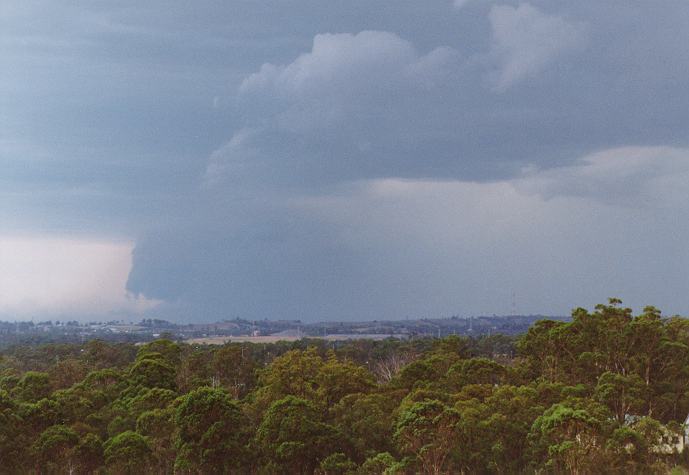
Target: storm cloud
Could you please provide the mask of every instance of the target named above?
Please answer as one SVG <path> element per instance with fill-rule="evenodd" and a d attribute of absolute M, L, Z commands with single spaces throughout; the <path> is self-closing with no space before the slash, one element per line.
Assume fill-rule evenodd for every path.
<path fill-rule="evenodd" d="M 632 305 L 655 304 L 669 312 L 689 312 L 687 247 L 682 241 L 688 212 L 689 151 L 689 5 L 678 0 L 659 5 L 613 2 L 411 1 L 326 3 L 309 1 L 236 2 L 94 4 L 68 1 L 47 9 L 37 2 L 10 2 L 2 9 L 0 108 L 0 235 L 48 239 L 57 235 L 135 244 L 124 294 L 160 304 L 132 310 L 166 318 L 207 320 L 238 316 L 252 318 L 353 319 L 509 312 L 514 292 L 519 312 L 566 314 L 572 306 L 595 304 L 614 294 Z"/>

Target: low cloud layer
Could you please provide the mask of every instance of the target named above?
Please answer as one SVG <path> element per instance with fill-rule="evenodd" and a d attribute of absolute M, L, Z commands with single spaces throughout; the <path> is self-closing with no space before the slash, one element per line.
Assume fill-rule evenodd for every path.
<path fill-rule="evenodd" d="M 546 308 L 565 314 L 576 305 L 592 305 L 614 295 L 637 307 L 675 301 L 666 311 L 681 311 L 689 302 L 681 296 L 689 281 L 689 251 L 681 238 L 689 228 L 674 218 L 678 210 L 689 213 L 684 190 L 675 186 L 689 178 L 689 149 L 648 148 L 620 148 L 582 157 L 575 165 L 555 170 L 528 170 L 514 179 L 489 182 L 378 179 L 352 183 L 324 195 L 298 196 L 262 207 L 256 218 L 247 218 L 232 232 L 220 223 L 200 226 L 204 235 L 188 234 L 163 251 L 158 234 L 150 236 L 137 250 L 152 260 L 133 272 L 143 293 L 166 298 L 156 290 L 175 288 L 177 272 L 167 268 L 174 255 L 199 256 L 199 247 L 208 253 L 204 260 L 187 263 L 187 285 L 180 286 L 181 296 L 191 308 L 215 298 L 212 308 L 224 309 L 215 316 L 232 315 L 302 318 L 370 318 L 510 312 L 512 291 L 517 295 L 518 311 L 535 314 Z M 218 288 L 189 284 L 194 281 L 215 282 Z M 173 227 L 164 231 L 162 237 L 185 232 Z M 204 231 L 219 226 L 211 236 Z M 144 268 L 149 274 L 136 274 Z"/>

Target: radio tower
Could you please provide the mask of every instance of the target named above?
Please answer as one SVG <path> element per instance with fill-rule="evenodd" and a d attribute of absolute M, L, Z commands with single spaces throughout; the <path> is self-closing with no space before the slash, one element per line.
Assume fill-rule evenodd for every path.
<path fill-rule="evenodd" d="M 517 315 L 516 300 L 516 293 L 514 290 L 512 293 L 511 308 L 512 316 L 516 316 Z"/>

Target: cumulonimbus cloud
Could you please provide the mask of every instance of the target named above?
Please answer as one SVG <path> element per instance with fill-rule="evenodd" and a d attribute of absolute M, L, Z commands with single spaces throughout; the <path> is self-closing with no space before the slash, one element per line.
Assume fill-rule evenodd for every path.
<path fill-rule="evenodd" d="M 272 92 L 284 96 L 298 98 L 308 96 L 329 94 L 340 95 L 360 93 L 367 89 L 386 89 L 400 85 L 424 86 L 446 73 L 446 69 L 456 58 L 457 52 L 450 47 L 439 47 L 426 54 L 420 54 L 410 42 L 393 33 L 385 31 L 363 31 L 358 33 L 319 34 L 314 37 L 311 51 L 303 54 L 287 65 L 264 64 L 257 73 L 252 74 L 243 80 L 240 86 L 241 93 L 262 92 Z"/>
<path fill-rule="evenodd" d="M 209 317 L 229 316 L 348 319 L 511 311 L 511 292 L 517 293 L 519 312 L 554 312 L 563 314 L 576 305 L 592 305 L 614 294 L 634 306 L 674 302 L 675 307 L 663 308 L 670 313 L 689 306 L 681 291 L 689 284 L 689 252 L 682 237 L 689 231 L 689 225 L 679 217 L 689 213 L 685 191 L 674 190 L 689 174 L 689 149 L 657 147 L 624 147 L 587 154 L 572 165 L 549 169 L 529 169 L 519 177 L 482 183 L 460 180 L 379 178 L 346 183 L 317 194 L 290 193 L 260 206 L 252 216 L 236 216 L 230 208 L 207 201 L 213 220 L 188 229 L 172 228 L 141 243 L 139 253 L 148 260 L 135 268 L 132 290 L 154 297 L 178 298 L 186 307 L 212 308 Z M 180 271 L 170 272 L 169 264 L 180 256 L 187 256 Z M 648 284 L 649 280 L 658 282 L 668 273 L 675 278 L 661 286 Z M 629 188 L 615 186 L 615 177 L 628 180 Z M 197 216 L 207 216 L 208 210 L 198 209 Z M 184 272 L 184 286 L 175 281 Z M 655 164 L 660 165 L 655 172 L 647 173 Z M 638 192 L 640 200 L 629 199 Z"/>
<path fill-rule="evenodd" d="M 496 91 L 502 92 L 518 82 L 536 75 L 561 56 L 584 45 L 586 40 L 586 28 L 582 23 L 567 20 L 560 16 L 547 14 L 528 3 L 522 3 L 516 7 L 505 5 L 494 5 L 489 12 L 492 35 L 492 54 L 498 62 L 498 70 L 493 73 L 492 78 L 493 85 Z"/>
<path fill-rule="evenodd" d="M 340 122 L 367 109 L 378 107 L 394 114 L 394 102 L 404 102 L 404 95 L 411 95 L 452 80 L 459 64 L 459 54 L 455 49 L 445 46 L 438 47 L 425 54 L 419 53 L 412 43 L 391 32 L 383 31 L 363 31 L 358 33 L 320 34 L 314 37 L 311 51 L 301 55 L 292 62 L 284 65 L 264 64 L 259 71 L 246 77 L 241 84 L 239 90 L 242 95 L 264 101 L 272 98 L 276 106 L 285 108 L 279 115 L 283 128 L 300 131 L 311 128 L 321 129 L 325 126 L 340 125 Z"/>
<path fill-rule="evenodd" d="M 680 307 L 689 303 L 670 296 L 689 280 L 682 264 L 689 260 L 664 209 L 673 195 L 662 190 L 689 165 L 689 152 L 684 148 L 641 147 L 613 148 L 590 146 L 596 153 L 582 153 L 579 161 L 546 146 L 555 127 L 549 119 L 563 120 L 552 107 L 559 101 L 547 95 L 534 97 L 512 110 L 503 110 L 500 97 L 519 92 L 515 85 L 549 72 L 568 54 L 587 44 L 586 24 L 524 4 L 490 8 L 492 43 L 489 54 L 466 58 L 449 46 L 420 51 L 411 41 L 384 31 L 316 35 L 310 50 L 285 63 L 267 63 L 240 83 L 237 101 L 256 113 L 210 156 L 203 195 L 176 219 L 164 220 L 138 242 L 128 287 L 135 292 L 176 303 L 178 312 L 203 308 L 207 319 L 231 316 L 325 319 L 389 318 L 411 315 L 510 311 L 512 290 L 519 294 L 521 312 L 567 312 L 569 305 L 593 304 L 615 294 L 635 305 L 671 301 Z M 463 174 L 495 158 L 516 164 L 516 147 L 526 144 L 539 152 L 538 158 L 522 151 L 521 163 L 532 167 L 482 181 Z M 660 279 L 668 268 L 676 278 L 674 287 L 645 289 L 644 278 Z M 486 67 L 493 68 L 492 91 L 485 88 Z M 591 115 L 576 108 L 578 103 L 571 103 L 575 117 Z M 570 124 L 584 138 L 584 123 Z M 675 211 L 687 208 L 676 198 L 671 206 Z M 672 249 L 673 259 L 658 251 Z M 490 147 L 510 143 L 509 149 Z"/>

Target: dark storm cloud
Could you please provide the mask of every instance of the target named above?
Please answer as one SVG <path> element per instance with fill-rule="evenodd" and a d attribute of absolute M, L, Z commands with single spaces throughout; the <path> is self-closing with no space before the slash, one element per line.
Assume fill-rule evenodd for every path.
<path fill-rule="evenodd" d="M 687 301 L 630 277 L 643 267 L 649 276 L 669 272 L 679 287 L 689 280 L 673 226 L 686 209 L 681 192 L 689 135 L 689 48 L 689 5 L 678 0 L 659 4 L 622 2 L 404 1 L 243 1 L 225 2 L 56 2 L 10 2 L 2 6 L 0 144 L 3 163 L 0 210 L 4 231 L 77 232 L 127 236 L 137 241 L 128 290 L 165 302 L 155 311 L 166 317 L 211 319 L 225 316 L 323 318 L 394 317 L 408 314 L 506 311 L 498 295 L 517 290 L 530 304 L 522 310 L 566 312 L 570 305 L 597 301 L 616 293 L 688 310 Z M 655 250 L 647 225 L 660 230 L 667 253 Z M 618 235 L 594 244 L 581 228 L 596 236 Z"/>

